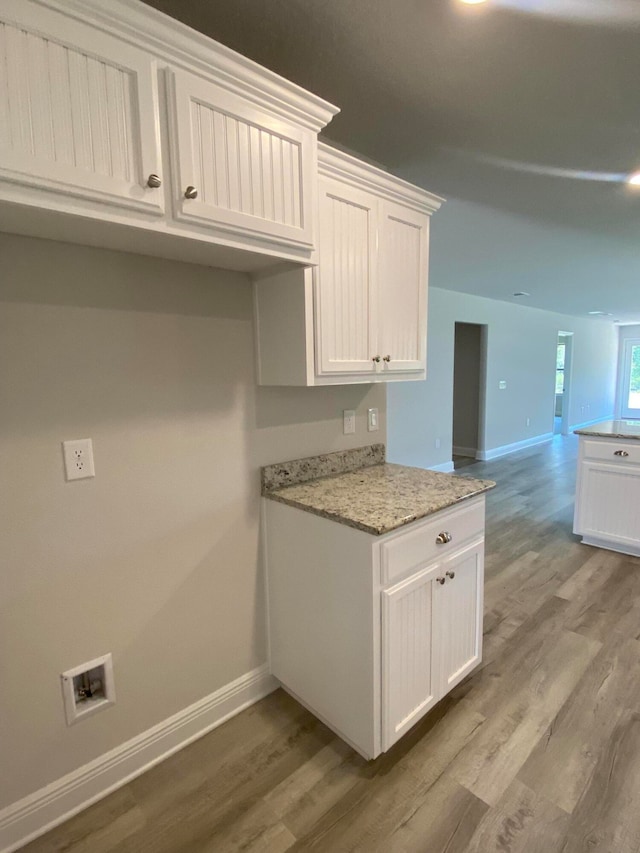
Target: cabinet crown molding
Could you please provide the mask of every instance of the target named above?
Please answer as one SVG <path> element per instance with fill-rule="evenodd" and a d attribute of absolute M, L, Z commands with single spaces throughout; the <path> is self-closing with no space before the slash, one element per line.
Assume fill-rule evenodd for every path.
<path fill-rule="evenodd" d="M 445 199 L 418 187 L 379 168 L 364 162 L 356 157 L 346 153 L 323 142 L 318 141 L 318 170 L 320 175 L 336 179 L 361 189 L 367 189 L 379 196 L 413 209 L 418 212 L 431 214 L 436 212 L 445 201 Z"/>
<path fill-rule="evenodd" d="M 317 133 L 339 112 L 339 108 L 201 33 L 138 0 L 111 0 L 106 4 L 101 0 L 35 0 L 39 5 L 54 9 L 105 31 L 140 48 L 146 49 L 173 65 L 197 72 L 207 79 L 256 103 Z M 19 2 L 8 0 L 8 5 L 19 9 Z"/>

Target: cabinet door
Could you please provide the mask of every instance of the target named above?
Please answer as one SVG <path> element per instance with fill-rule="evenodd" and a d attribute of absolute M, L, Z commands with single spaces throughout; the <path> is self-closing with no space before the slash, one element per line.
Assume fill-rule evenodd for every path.
<path fill-rule="evenodd" d="M 640 541 L 640 466 L 631 465 L 627 466 L 582 462 L 580 466 L 574 531 L 584 536 L 589 536 L 613 539 L 620 543 L 637 547 Z"/>
<path fill-rule="evenodd" d="M 315 272 L 316 369 L 318 374 L 351 373 L 375 373 L 376 333 L 378 320 L 376 300 L 372 298 L 376 285 L 376 235 L 378 204 L 376 198 L 362 191 L 329 179 L 321 179 L 319 183 L 320 205 L 319 267 Z"/>
<path fill-rule="evenodd" d="M 169 116 L 172 133 L 172 153 L 175 178 L 175 215 L 177 219 L 212 226 L 237 238 L 244 237 L 311 250 L 314 246 L 313 191 L 317 159 L 315 134 L 269 114 L 247 100 L 195 75 L 176 70 L 170 74 L 171 103 Z M 184 196 L 188 187 L 192 187 L 198 195 L 191 198 Z"/>
<path fill-rule="evenodd" d="M 437 589 L 434 632 L 434 640 L 439 678 L 439 697 L 443 696 L 475 668 L 481 659 L 482 647 L 483 603 L 483 541 L 472 544 L 440 563 L 439 575 L 445 578 L 445 583 Z"/>
<path fill-rule="evenodd" d="M 432 565 L 382 593 L 382 716 L 383 750 L 388 749 L 432 707 L 439 697 L 437 691 L 438 677 L 434 670 L 433 639 L 435 601 L 440 591 L 436 578 L 441 576 L 438 565 Z"/>
<path fill-rule="evenodd" d="M 381 219 L 379 231 L 380 273 L 378 284 L 378 298 L 380 322 L 380 346 L 384 372 L 420 371 L 426 368 L 426 342 L 429 216 L 384 200 L 381 204 Z"/>
<path fill-rule="evenodd" d="M 10 182 L 158 214 L 163 210 L 163 190 L 146 186 L 149 175 L 160 170 L 156 66 L 149 55 L 73 18 L 24 0 L 4 0 L 0 14 L 0 177 Z"/>

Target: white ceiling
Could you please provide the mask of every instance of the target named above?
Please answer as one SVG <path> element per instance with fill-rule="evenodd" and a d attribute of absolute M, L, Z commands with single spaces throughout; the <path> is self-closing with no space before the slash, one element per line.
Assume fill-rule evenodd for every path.
<path fill-rule="evenodd" d="M 325 138 L 379 163 L 438 194 L 471 204 L 450 206 L 449 225 L 459 213 L 461 241 L 473 245 L 470 211 L 484 211 L 495 225 L 483 236 L 500 241 L 503 221 L 520 235 L 504 254 L 516 287 L 497 286 L 492 275 L 440 276 L 437 285 L 502 299 L 511 298 L 510 290 L 529 290 L 529 305 L 577 314 L 596 309 L 610 312 L 622 322 L 640 322 L 640 189 L 633 192 L 623 183 L 624 176 L 640 167 L 640 0 L 491 0 L 483 6 L 464 6 L 457 0 L 146 0 L 158 8 L 338 105 L 342 109 L 325 131 Z M 537 263 L 551 235 L 553 251 L 542 265 Z M 522 237 L 528 223 L 537 245 L 533 250 Z"/>

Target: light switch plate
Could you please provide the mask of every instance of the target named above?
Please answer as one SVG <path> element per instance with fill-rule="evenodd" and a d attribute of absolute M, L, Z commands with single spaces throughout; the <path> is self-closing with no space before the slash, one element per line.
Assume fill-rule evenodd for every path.
<path fill-rule="evenodd" d="M 368 408 L 368 432 L 379 430 L 379 417 L 378 408 Z"/>
<path fill-rule="evenodd" d="M 95 472 L 92 445 L 92 439 L 84 439 L 65 441 L 62 443 L 66 477 L 67 481 L 95 477 Z"/>

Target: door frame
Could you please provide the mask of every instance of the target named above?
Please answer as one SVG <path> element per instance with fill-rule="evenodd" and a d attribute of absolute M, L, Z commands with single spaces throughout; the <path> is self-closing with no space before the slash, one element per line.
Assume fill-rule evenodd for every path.
<path fill-rule="evenodd" d="M 556 347 L 560 338 L 564 338 L 565 348 L 564 383 L 562 406 L 561 429 L 560 434 L 565 436 L 570 434 L 570 425 L 569 418 L 571 398 L 572 376 L 573 346 L 573 340 L 574 332 L 559 330 L 556 337 Z M 555 381 L 554 383 L 553 409 L 555 425 Z"/>

